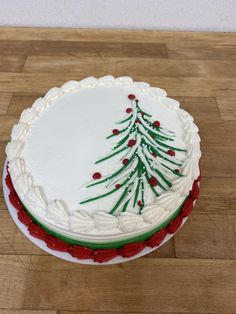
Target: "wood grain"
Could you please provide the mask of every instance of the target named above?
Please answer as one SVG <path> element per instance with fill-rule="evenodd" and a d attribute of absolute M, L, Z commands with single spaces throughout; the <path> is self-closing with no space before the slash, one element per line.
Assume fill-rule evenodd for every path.
<path fill-rule="evenodd" d="M 11 100 L 12 96 L 12 94 L 8 93 L 0 93 L 0 115 L 2 114 L 6 114 L 7 110 Z"/>
<path fill-rule="evenodd" d="M 160 32 L 156 31 L 139 30 L 135 31 L 129 30 L 122 30 L 116 31 L 112 30 L 86 29 L 64 29 L 60 28 L 56 29 L 36 28 L 10 28 L 4 27 L 0 29 L 0 40 L 10 40 L 22 41 L 29 40 L 58 41 L 95 42 L 117 42 L 140 43 L 160 43 L 164 44 L 185 42 L 189 44 L 194 43 L 202 44 L 235 45 L 236 43 L 236 34 L 232 33 L 192 32 L 182 32 L 164 31 Z"/>
<path fill-rule="evenodd" d="M 11 55 L 1 55 L 0 53 L 0 71 L 3 72 L 21 72 L 22 69 L 25 63 L 26 57 L 27 56 Z"/>
<path fill-rule="evenodd" d="M 11 309 L 12 310 L 7 309 L 9 310 L 4 309 L 0 309 L 0 313 L 3 314 L 57 314 L 57 311 L 40 310 L 17 310 Z"/>
<path fill-rule="evenodd" d="M 218 98 L 216 99 L 218 106 L 220 115 L 222 120 L 227 121 L 231 121 L 232 119 L 235 123 L 236 117 L 236 98 L 231 98 L 227 99 L 223 98 Z"/>
<path fill-rule="evenodd" d="M 129 57 L 158 58 L 162 59 L 167 58 L 166 44 L 148 43 L 112 42 L 96 42 L 98 41 L 91 42 L 69 41 L 32 41 L 34 40 L 26 41 L 15 41 L 2 40 L 0 43 L 0 50 L 2 54 L 10 55 L 14 54 L 26 56 L 62 56 L 91 57 Z M 145 52 L 142 54 L 139 52 Z"/>
<path fill-rule="evenodd" d="M 154 313 L 173 314 L 186 313 L 236 314 L 236 233 L 236 166 L 236 33 L 217 33 L 92 30 L 62 29 L 0 28 L 0 170 L 5 160 L 5 146 L 10 137 L 12 125 L 16 123 L 22 111 L 53 86 L 59 86 L 68 80 L 109 74 L 132 76 L 135 81 L 146 81 L 167 90 L 168 94 L 180 102 L 182 107 L 193 115 L 200 129 L 202 154 L 201 165 L 201 195 L 190 218 L 177 235 L 159 249 L 148 255 L 135 261 L 114 266 L 89 267 L 66 262 L 49 255 L 32 244 L 15 225 L 9 215 L 0 188 L 0 314 L 63 314 Z"/>
<path fill-rule="evenodd" d="M 18 117 L 19 117 L 22 111 L 27 108 L 31 106 L 36 99 L 42 95 L 40 94 L 34 94 L 18 93 L 14 93 L 14 94 L 12 98 L 8 107 L 7 114 L 10 115 L 15 115 Z"/>
<path fill-rule="evenodd" d="M 233 61 L 231 60 L 236 60 L 236 49 L 235 45 L 219 45 L 201 44 L 197 43 L 193 44 L 185 43 L 174 43 L 172 44 L 167 44 L 167 51 L 169 59 L 182 59 L 187 60 L 185 59 L 200 60 L 228 60 Z"/>
<path fill-rule="evenodd" d="M 20 254 L 27 255 L 33 255 L 31 254 L 40 255 L 46 255 L 48 254 L 37 247 L 30 241 L 28 240 L 14 223 L 12 223 L 12 219 L 7 210 L 0 210 L 0 240 L 1 254 L 16 255 Z"/>
<path fill-rule="evenodd" d="M 51 256 L 44 256 L 0 255 L 0 277 L 3 283 L 0 298 L 0 307 L 5 308 L 9 307 L 16 308 L 43 309 L 53 310 L 53 309 L 103 312 L 108 311 L 117 311 L 122 313 L 131 312 L 144 312 L 157 313 L 156 311 L 171 313 L 176 312 L 212 313 L 227 312 L 231 313 L 235 311 L 236 301 L 236 292 L 235 261 L 231 260 L 166 259 L 146 258 L 120 265 L 95 267 L 70 264 Z"/>
<path fill-rule="evenodd" d="M 24 66 L 23 72 L 58 73 L 67 73 L 80 75 L 86 72 L 86 71 L 96 73 L 93 75 L 98 76 L 101 71 L 108 73 L 115 71 L 115 76 L 120 76 L 124 73 L 132 73 L 132 76 L 138 76 L 143 74 L 141 73 L 148 73 L 149 77 L 155 76 L 180 77 L 191 77 L 193 72 L 195 77 L 208 76 L 212 76 L 223 75 L 225 78 L 236 77 L 236 61 L 223 61 L 201 60 L 162 60 L 154 58 L 145 58 L 140 48 L 138 57 L 132 56 L 132 58 L 122 57 L 123 58 L 113 57 L 108 57 L 104 60 L 103 58 L 85 57 L 83 59 L 73 56 L 59 56 L 56 58 L 53 56 L 28 56 Z"/>
<path fill-rule="evenodd" d="M 236 215 L 225 215 L 222 220 L 222 215 L 209 214 L 206 213 L 202 214 L 196 214 L 189 218 L 186 228 L 182 228 L 175 240 L 175 244 L 176 256 L 180 258 L 200 258 L 236 259 L 236 239 L 235 235 L 236 225 Z"/>
<path fill-rule="evenodd" d="M 214 77 L 172 77 L 162 76 L 150 77 L 147 72 L 146 76 L 142 71 L 141 75 L 132 75 L 135 81 L 149 81 L 150 84 L 154 86 L 160 86 L 165 89 L 168 90 L 170 95 L 196 97 L 201 97 L 236 98 L 235 78 L 225 78 L 220 76 Z M 51 86 L 60 86 L 64 82 L 71 79 L 79 80 L 87 76 L 95 75 L 95 74 L 87 69 L 83 75 L 64 73 L 11 73 L 2 72 L 0 78 L 0 92 L 14 93 L 21 93 L 44 94 Z M 119 70 L 116 63 L 111 73 L 115 76 Z M 101 68 L 98 75 L 107 75 L 107 72 Z M 131 75 L 132 73 L 126 70 L 121 75 Z"/>

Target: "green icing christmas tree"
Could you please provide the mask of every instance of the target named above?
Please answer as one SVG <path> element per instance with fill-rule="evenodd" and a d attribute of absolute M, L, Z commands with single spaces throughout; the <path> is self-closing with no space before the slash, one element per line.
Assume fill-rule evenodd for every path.
<path fill-rule="evenodd" d="M 176 151 L 185 151 L 184 149 L 176 148 L 170 144 L 175 139 L 175 134 L 169 130 L 162 127 L 159 121 L 153 121 L 151 115 L 143 110 L 140 106 L 139 101 L 132 93 L 127 96 L 132 106 L 126 109 L 127 116 L 117 123 L 121 126 L 119 129 L 113 129 L 111 134 L 106 138 L 119 137 L 119 140 L 113 149 L 111 153 L 97 161 L 96 164 L 103 162 L 117 155 L 121 156 L 119 169 L 112 174 L 104 177 L 98 172 L 93 174 L 94 181 L 87 185 L 88 188 L 102 184 L 106 185 L 107 192 L 85 200 L 79 204 L 83 204 L 95 201 L 108 196 L 114 193 L 119 193 L 119 197 L 114 206 L 110 210 L 110 214 L 116 215 L 126 210 L 129 205 L 138 209 L 140 213 L 145 205 L 145 190 L 150 189 L 158 197 L 161 190 L 166 191 L 171 188 L 171 183 L 169 180 L 169 174 L 173 174 L 176 176 L 182 176 L 179 172 L 179 168 L 182 163 L 174 157 Z"/>

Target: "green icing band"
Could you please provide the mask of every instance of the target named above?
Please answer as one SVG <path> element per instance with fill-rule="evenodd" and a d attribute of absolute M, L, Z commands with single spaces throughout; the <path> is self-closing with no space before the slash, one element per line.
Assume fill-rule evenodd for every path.
<path fill-rule="evenodd" d="M 54 231 L 47 227 L 43 224 L 31 214 L 25 206 L 24 207 L 27 212 L 36 223 L 49 234 L 50 234 L 70 244 L 75 245 L 79 245 L 88 247 L 92 249 L 100 249 L 119 248 L 126 244 L 131 243 L 138 242 L 146 240 L 151 237 L 154 233 L 165 227 L 167 227 L 171 220 L 172 220 L 177 216 L 178 216 L 187 198 L 187 196 L 184 201 L 171 217 L 157 227 L 140 235 L 129 238 L 122 240 L 106 243 L 95 243 L 87 241 L 80 240 L 76 240 L 66 236 L 62 235 L 59 233 Z"/>

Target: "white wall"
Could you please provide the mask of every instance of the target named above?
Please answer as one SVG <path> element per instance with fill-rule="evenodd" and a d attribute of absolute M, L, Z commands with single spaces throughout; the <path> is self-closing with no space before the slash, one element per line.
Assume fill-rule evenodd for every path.
<path fill-rule="evenodd" d="M 0 0 L 0 26 L 29 26 L 52 27 L 111 28 L 146 29 L 175 30 L 225 31 L 236 31 L 236 0 Z"/>

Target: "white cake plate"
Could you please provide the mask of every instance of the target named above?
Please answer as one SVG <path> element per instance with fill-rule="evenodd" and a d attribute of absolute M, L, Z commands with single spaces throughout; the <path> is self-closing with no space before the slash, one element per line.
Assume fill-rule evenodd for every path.
<path fill-rule="evenodd" d="M 17 226 L 27 238 L 37 246 L 43 250 L 48 253 L 64 260 L 81 264 L 92 265 L 108 265 L 126 262 L 140 257 L 145 255 L 157 249 L 171 239 L 175 234 L 167 234 L 165 238 L 162 243 L 158 246 L 154 248 L 145 247 L 142 251 L 134 256 L 129 258 L 125 258 L 121 256 L 118 256 L 107 262 L 99 263 L 95 262 L 91 259 L 87 259 L 83 260 L 72 257 L 69 253 L 56 251 L 51 249 L 47 246 L 45 242 L 30 235 L 30 234 L 26 226 L 20 222 L 17 216 L 17 211 L 12 205 L 9 200 L 9 190 L 5 182 L 5 180 L 7 173 L 6 169 L 7 161 L 6 159 L 3 170 L 3 189 L 5 201 L 10 214 L 13 220 Z M 187 218 L 184 218 L 181 226 L 178 230 L 182 227 L 185 222 L 186 222 Z"/>

